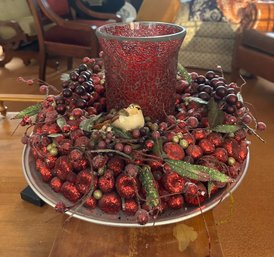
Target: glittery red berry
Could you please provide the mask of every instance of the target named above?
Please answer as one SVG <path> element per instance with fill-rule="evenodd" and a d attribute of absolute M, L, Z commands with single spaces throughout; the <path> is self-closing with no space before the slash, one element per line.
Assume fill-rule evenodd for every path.
<path fill-rule="evenodd" d="M 97 177 L 88 169 L 87 169 L 78 173 L 76 179 L 76 187 L 80 193 L 84 194 L 88 192 L 91 189 L 95 189 L 97 185 Z"/>
<path fill-rule="evenodd" d="M 98 154 L 100 155 L 96 155 L 95 158 L 94 156 L 91 163 L 93 168 L 97 170 L 100 168 L 104 167 L 106 165 L 108 158 L 105 156 Z"/>
<path fill-rule="evenodd" d="M 73 131 L 70 133 L 70 138 L 75 141 L 77 138 L 84 136 L 84 134 L 83 130 L 78 129 Z"/>
<path fill-rule="evenodd" d="M 162 179 L 162 183 L 164 187 L 168 192 L 173 193 L 179 193 L 183 192 L 184 188 L 185 181 L 183 177 L 179 176 L 177 173 L 173 172 L 172 172 L 164 175 Z"/>
<path fill-rule="evenodd" d="M 92 209 L 96 208 L 97 202 L 97 201 L 94 197 L 90 196 L 91 197 L 87 197 L 89 198 L 85 201 L 84 206 L 90 209 Z"/>
<path fill-rule="evenodd" d="M 60 140 L 60 141 L 57 146 L 58 150 L 61 154 L 68 154 L 70 151 L 72 147 L 72 141 L 69 139 L 64 139 Z"/>
<path fill-rule="evenodd" d="M 189 146 L 186 150 L 187 155 L 193 158 L 193 159 L 197 159 L 201 157 L 203 154 L 203 152 L 200 146 L 196 145 L 189 145 Z"/>
<path fill-rule="evenodd" d="M 200 182 L 196 184 L 197 189 L 195 191 L 193 184 L 189 184 L 189 187 L 186 187 L 186 190 L 184 194 L 185 199 L 186 203 L 197 206 L 206 200 L 207 196 L 208 196 L 207 193 L 206 187 L 201 183 Z"/>
<path fill-rule="evenodd" d="M 122 198 L 127 198 L 125 199 L 133 198 L 136 194 L 135 188 L 136 186 L 136 182 L 134 178 L 127 176 L 123 174 L 121 174 L 116 180 L 116 187 L 117 191 Z"/>
<path fill-rule="evenodd" d="M 241 166 L 242 167 L 240 163 L 239 162 L 235 162 L 233 166 L 229 167 L 228 174 L 231 178 L 237 178 L 237 177 L 239 174 L 241 170 Z"/>
<path fill-rule="evenodd" d="M 62 194 L 63 192 L 64 197 L 65 197 L 72 202 L 76 202 L 80 199 L 81 195 L 80 192 L 79 192 L 74 184 L 70 182 L 66 182 L 62 185 L 61 190 Z"/>
<path fill-rule="evenodd" d="M 55 177 L 51 179 L 50 183 L 50 187 L 56 192 L 60 192 L 62 184 L 62 181 L 57 177 Z"/>
<path fill-rule="evenodd" d="M 233 156 L 235 159 L 241 163 L 246 159 L 248 154 L 248 150 L 247 146 L 241 145 L 235 152 Z"/>
<path fill-rule="evenodd" d="M 168 201 L 168 203 L 167 201 L 169 207 L 172 209 L 178 209 L 182 208 L 184 203 L 184 199 L 182 195 L 173 195 L 175 196 L 171 196 Z"/>
<path fill-rule="evenodd" d="M 241 129 L 237 130 L 234 134 L 234 138 L 239 142 L 244 139 L 246 138 L 247 133 L 244 129 Z"/>
<path fill-rule="evenodd" d="M 73 161 L 71 162 L 74 170 L 76 171 L 80 171 L 87 168 L 89 163 L 87 159 L 83 158 L 82 159 L 75 161 Z"/>
<path fill-rule="evenodd" d="M 130 177 L 136 178 L 135 177 L 137 176 L 138 172 L 138 166 L 133 164 L 128 164 L 127 166 L 126 164 L 125 170 L 125 174 L 129 176 Z"/>
<path fill-rule="evenodd" d="M 44 161 L 47 168 L 52 169 L 53 169 L 56 163 L 57 157 L 49 155 L 48 155 L 46 159 Z"/>
<path fill-rule="evenodd" d="M 130 216 L 135 215 L 138 210 L 138 202 L 137 204 L 136 200 L 132 199 L 125 199 L 123 207 L 123 211 L 128 215 Z"/>
<path fill-rule="evenodd" d="M 75 149 L 71 150 L 68 156 L 71 161 L 77 161 L 83 158 L 83 152 L 78 149 Z"/>
<path fill-rule="evenodd" d="M 118 157 L 113 157 L 108 161 L 107 166 L 107 167 L 113 171 L 115 176 L 117 176 L 124 170 L 125 166 L 125 161 L 122 159 Z"/>
<path fill-rule="evenodd" d="M 74 145 L 76 147 L 87 147 L 89 144 L 90 140 L 89 138 L 85 136 L 80 136 L 82 137 L 79 137 L 75 140 Z"/>
<path fill-rule="evenodd" d="M 196 128 L 198 126 L 199 122 L 197 118 L 192 116 L 188 118 L 186 122 L 187 122 L 187 125 L 191 128 Z"/>
<path fill-rule="evenodd" d="M 162 161 L 154 160 L 152 160 L 148 162 L 149 166 L 150 166 L 151 170 L 157 170 L 161 168 L 162 166 Z"/>
<path fill-rule="evenodd" d="M 211 132 L 213 133 L 210 133 L 207 137 L 208 140 L 216 146 L 214 147 L 217 147 L 221 146 L 223 142 L 223 138 L 221 134 L 216 132 Z"/>
<path fill-rule="evenodd" d="M 66 179 L 67 181 L 75 184 L 76 183 L 77 175 L 73 172 L 69 172 L 66 177 Z"/>
<path fill-rule="evenodd" d="M 225 163 L 226 162 L 228 158 L 228 154 L 226 150 L 223 148 L 216 148 L 213 154 L 213 156 L 217 158 L 217 160 L 218 160 Z"/>
<path fill-rule="evenodd" d="M 44 166 L 44 163 L 42 159 L 36 159 L 35 166 L 38 171 L 40 170 L 40 168 Z"/>
<path fill-rule="evenodd" d="M 73 168 L 67 156 L 61 156 L 57 159 L 55 167 L 55 171 L 58 177 L 62 180 L 66 180 L 67 175 L 71 172 L 72 172 Z"/>
<path fill-rule="evenodd" d="M 199 128 L 192 131 L 192 133 L 193 137 L 197 140 L 200 140 L 205 138 L 206 136 L 206 131 L 203 129 Z"/>
<path fill-rule="evenodd" d="M 184 134 L 183 137 L 183 139 L 187 141 L 189 145 L 190 144 L 195 144 L 196 140 L 192 134 L 188 133 L 189 134 Z"/>
<path fill-rule="evenodd" d="M 208 154 L 210 154 L 214 152 L 215 148 L 214 144 L 212 143 L 207 139 L 202 139 L 199 143 L 199 145 L 201 148 L 203 152 L 203 153 Z"/>
<path fill-rule="evenodd" d="M 238 147 L 239 149 L 239 145 L 238 143 L 235 139 L 231 138 L 228 138 L 227 140 L 226 138 L 223 144 L 223 146 L 227 151 L 229 156 L 233 156 L 236 151 L 237 153 Z"/>
<path fill-rule="evenodd" d="M 55 206 L 55 210 L 58 212 L 63 213 L 65 213 L 68 209 L 63 202 L 58 202 Z"/>
<path fill-rule="evenodd" d="M 262 131 L 266 130 L 266 124 L 263 122 L 257 122 L 256 128 L 260 131 Z"/>
<path fill-rule="evenodd" d="M 120 197 L 115 193 L 106 193 L 108 194 L 104 194 L 100 200 L 99 199 L 98 205 L 100 209 L 104 212 L 108 214 L 115 214 L 119 212 L 121 208 L 122 203 Z"/>
<path fill-rule="evenodd" d="M 113 172 L 112 170 L 107 170 L 104 174 L 104 175 L 100 177 L 98 181 L 98 185 L 100 189 L 103 193 L 107 193 L 112 191 L 115 185 L 115 182 Z"/>
<path fill-rule="evenodd" d="M 168 158 L 172 159 L 173 160 L 182 160 L 185 156 L 184 150 L 183 149 L 179 144 L 172 142 L 169 142 L 165 143 L 163 148 L 165 153 L 167 154 Z"/>
<path fill-rule="evenodd" d="M 39 170 L 40 173 L 43 181 L 48 182 L 52 179 L 52 173 L 50 169 L 45 166 L 41 166 Z"/>
<path fill-rule="evenodd" d="M 51 124 L 48 129 L 48 134 L 56 134 L 60 132 L 61 132 L 61 129 L 60 128 L 57 124 L 53 123 L 55 124 Z"/>
<path fill-rule="evenodd" d="M 146 210 L 142 209 L 141 209 L 137 211 L 136 216 L 136 217 L 138 224 L 142 225 L 146 225 L 144 224 L 148 223 L 149 219 L 149 214 Z"/>
<path fill-rule="evenodd" d="M 150 150 L 151 149 L 152 149 L 154 145 L 154 141 L 150 139 L 149 139 L 145 141 L 145 147 Z"/>

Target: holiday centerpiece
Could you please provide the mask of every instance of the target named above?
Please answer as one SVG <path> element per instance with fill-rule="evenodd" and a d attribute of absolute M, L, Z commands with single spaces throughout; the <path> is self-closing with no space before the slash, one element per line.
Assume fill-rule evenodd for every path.
<path fill-rule="evenodd" d="M 210 71 L 201 76 L 194 72 L 188 73 L 181 65 L 177 65 L 178 51 L 186 31 L 181 27 L 173 24 L 140 22 L 125 24 L 109 24 L 98 29 L 97 34 L 103 50 L 102 59 L 92 59 L 85 57 L 79 67 L 69 73 L 62 83 L 63 90 L 55 96 L 47 93 L 53 87 L 45 84 L 40 87 L 46 94 L 45 101 L 24 110 L 15 117 L 22 119 L 21 124 L 34 128 L 30 135 L 27 130 L 22 141 L 26 145 L 23 155 L 23 163 L 25 174 L 29 184 L 40 197 L 55 207 L 57 211 L 66 212 L 79 218 L 102 224 L 128 226 L 167 224 L 192 217 L 212 208 L 228 195 L 240 182 L 246 170 L 248 161 L 248 149 L 247 132 L 260 137 L 255 130 L 265 130 L 264 122 L 257 122 L 244 102 L 237 84 L 226 81 L 222 74 Z"/>

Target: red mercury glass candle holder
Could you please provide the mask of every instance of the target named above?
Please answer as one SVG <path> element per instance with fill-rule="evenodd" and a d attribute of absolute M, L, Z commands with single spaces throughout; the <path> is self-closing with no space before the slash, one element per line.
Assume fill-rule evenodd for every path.
<path fill-rule="evenodd" d="M 179 49 L 187 32 L 183 27 L 173 24 L 158 22 L 134 22 L 132 23 L 117 23 L 109 24 L 99 27 L 96 32 L 101 47 L 103 51 L 103 58 L 105 67 L 106 85 L 106 93 L 107 109 L 109 110 L 113 108 L 118 109 L 124 108 L 133 103 L 140 105 L 145 116 L 149 116 L 155 121 L 164 119 L 166 115 L 173 114 L 175 110 L 176 82 L 178 55 Z"/>

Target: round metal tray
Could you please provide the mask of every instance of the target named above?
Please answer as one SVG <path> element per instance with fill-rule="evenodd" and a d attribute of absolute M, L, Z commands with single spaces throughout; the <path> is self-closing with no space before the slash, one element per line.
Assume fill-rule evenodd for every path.
<path fill-rule="evenodd" d="M 170 210 L 158 216 L 156 220 L 152 220 L 143 226 L 159 226 L 178 222 L 192 218 L 213 208 L 229 196 L 230 192 L 233 192 L 240 184 L 246 174 L 249 162 L 249 152 L 247 158 L 239 175 L 236 181 L 232 183 L 229 190 L 225 188 L 220 190 L 210 198 L 201 204 L 201 208 L 191 206 L 187 206 L 179 210 L 174 211 Z M 31 153 L 29 146 L 25 146 L 22 155 L 22 164 L 25 177 L 29 185 L 38 196 L 50 206 L 55 207 L 56 203 L 62 201 L 68 206 L 72 204 L 60 194 L 54 192 L 47 183 L 43 182 L 39 173 L 35 167 L 35 161 Z M 137 223 L 135 217 L 126 216 L 121 212 L 116 215 L 112 215 L 106 214 L 97 208 L 90 210 L 84 207 L 80 207 L 75 213 L 73 210 L 73 217 L 86 221 L 98 224 L 123 227 L 144 227 Z M 68 211 L 67 214 L 71 215 L 72 211 Z"/>

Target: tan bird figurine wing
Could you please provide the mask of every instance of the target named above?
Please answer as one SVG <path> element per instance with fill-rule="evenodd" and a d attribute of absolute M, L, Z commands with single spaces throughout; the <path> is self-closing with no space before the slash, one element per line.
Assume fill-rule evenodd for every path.
<path fill-rule="evenodd" d="M 127 131 L 140 128 L 144 126 L 145 120 L 144 122 L 144 117 L 140 106 L 136 104 L 130 104 L 127 108 L 123 109 L 121 109 L 118 113 L 119 117 L 113 122 L 112 121 L 112 126 L 119 128 L 123 130 Z"/>

